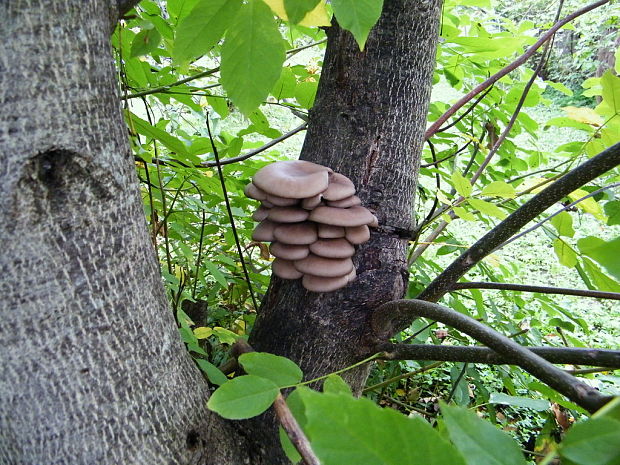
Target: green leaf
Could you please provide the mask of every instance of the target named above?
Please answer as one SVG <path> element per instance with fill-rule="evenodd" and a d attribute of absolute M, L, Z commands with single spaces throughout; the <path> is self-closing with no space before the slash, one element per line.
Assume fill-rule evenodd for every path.
<path fill-rule="evenodd" d="M 593 197 L 589 197 L 577 203 L 576 206 L 586 212 L 591 214 L 601 221 L 606 222 L 606 219 L 601 207 Z M 582 189 L 578 189 L 567 195 L 572 201 L 576 201 L 585 197 L 590 193 Z"/>
<path fill-rule="evenodd" d="M 560 447 L 560 455 L 564 458 L 568 459 L 573 463 L 579 465 L 620 465 L 620 421 L 614 420 L 610 418 L 593 418 L 581 423 L 573 425 L 566 435 Z"/>
<path fill-rule="evenodd" d="M 252 375 L 247 375 L 230 380 L 219 387 L 211 396 L 207 404 L 208 408 L 225 418 L 234 420 L 251 418 L 260 414 L 270 407 L 279 393 L 278 387 L 271 381 L 267 379 Z"/>
<path fill-rule="evenodd" d="M 611 70 L 607 70 L 601 78 L 602 92 L 602 101 L 595 109 L 597 113 L 609 117 L 616 115 L 620 115 L 620 77 L 614 75 Z"/>
<path fill-rule="evenodd" d="M 510 406 L 527 408 L 538 411 L 544 411 L 550 409 L 550 404 L 547 400 L 524 397 L 511 396 L 497 392 L 490 393 L 490 403 L 497 404 L 510 405 Z"/>
<path fill-rule="evenodd" d="M 226 118 L 229 114 L 228 103 L 226 99 L 219 96 L 207 96 L 206 98 L 208 103 L 218 115 L 222 118 Z"/>
<path fill-rule="evenodd" d="M 452 183 L 457 192 L 463 197 L 469 197 L 472 192 L 472 186 L 469 181 L 465 178 L 458 172 L 454 172 L 451 176 Z"/>
<path fill-rule="evenodd" d="M 223 287 L 226 288 L 228 285 L 226 278 L 214 263 L 210 262 L 212 261 L 205 260 L 202 264 L 207 270 L 212 277 Z"/>
<path fill-rule="evenodd" d="M 573 91 L 565 86 L 564 84 L 558 82 L 546 81 L 545 80 L 545 84 L 554 89 L 568 96 L 573 96 Z"/>
<path fill-rule="evenodd" d="M 473 214 L 462 207 L 454 207 L 453 209 L 457 216 L 462 219 L 466 221 L 476 221 L 476 217 Z"/>
<path fill-rule="evenodd" d="M 263 102 L 273 88 L 280 75 L 285 57 L 285 51 L 284 42 L 274 19 L 270 8 L 260 0 L 251 0 L 239 10 L 232 26 L 228 30 L 221 54 L 221 82 L 233 103 L 247 116 Z"/>
<path fill-rule="evenodd" d="M 498 197 L 510 199 L 515 198 L 516 192 L 514 188 L 510 185 L 502 181 L 494 181 L 484 187 L 481 193 L 481 195 Z"/>
<path fill-rule="evenodd" d="M 321 0 L 284 0 L 284 4 L 286 13 L 290 22 L 296 24 L 303 20 L 307 13 L 313 10 L 319 2 Z"/>
<path fill-rule="evenodd" d="M 555 228 L 560 236 L 574 237 L 575 232 L 572 225 L 573 221 L 572 216 L 568 212 L 564 211 L 551 218 L 550 222 Z"/>
<path fill-rule="evenodd" d="M 337 394 L 346 394 L 353 395 L 350 387 L 340 376 L 335 374 L 330 374 L 325 380 L 323 386 L 323 392 Z"/>
<path fill-rule="evenodd" d="M 332 0 L 331 3 L 339 25 L 352 33 L 362 51 L 370 31 L 380 17 L 383 5 L 383 0 Z"/>
<path fill-rule="evenodd" d="M 467 200 L 470 205 L 484 214 L 492 216 L 502 220 L 507 216 L 506 212 L 500 209 L 500 208 L 493 204 L 480 199 L 471 199 L 471 198 Z"/>
<path fill-rule="evenodd" d="M 239 357 L 239 362 L 248 374 L 259 376 L 270 380 L 280 387 L 289 386 L 299 383 L 303 377 L 303 373 L 297 364 L 287 358 L 268 353 L 260 352 L 251 352 L 243 354 Z"/>
<path fill-rule="evenodd" d="M 577 255 L 574 251 L 564 240 L 560 239 L 555 239 L 553 243 L 554 249 L 560 263 L 565 266 L 570 268 L 574 267 L 577 263 Z"/>
<path fill-rule="evenodd" d="M 420 418 L 409 418 L 391 409 L 382 409 L 367 398 L 356 399 L 348 394 L 318 393 L 302 387 L 299 391 L 304 403 L 307 422 L 305 429 L 310 439 L 312 447 L 323 465 L 465 465 L 464 460 L 451 444 L 446 441 L 426 422 Z"/>
<path fill-rule="evenodd" d="M 525 465 L 526 462 L 516 441 L 493 425 L 477 417 L 475 413 L 463 408 L 449 406 L 444 404 L 440 408 L 450 438 L 452 442 L 466 459 L 468 465 Z"/>
<path fill-rule="evenodd" d="M 217 368 L 217 367 L 206 360 L 202 359 L 196 359 L 196 362 L 202 371 L 206 373 L 209 381 L 213 384 L 221 385 L 225 383 L 229 380 L 226 375 Z"/>
<path fill-rule="evenodd" d="M 130 54 L 131 58 L 148 54 L 157 48 L 161 40 L 161 35 L 155 28 L 143 30 L 135 36 L 132 42 Z"/>
<path fill-rule="evenodd" d="M 593 259 L 603 266 L 610 273 L 617 279 L 620 280 L 620 237 L 607 241 L 589 235 L 588 237 L 580 239 L 577 243 L 579 250 L 584 254 Z"/>
<path fill-rule="evenodd" d="M 593 284 L 596 289 L 605 291 L 614 292 L 620 292 L 620 285 L 617 280 L 611 278 L 601 271 L 601 269 L 593 262 L 587 258 L 583 257 L 583 263 L 585 270 L 592 280 Z"/>
<path fill-rule="evenodd" d="M 161 142 L 166 147 L 173 152 L 186 156 L 188 156 L 188 152 L 187 148 L 183 142 L 167 133 L 166 131 L 153 126 L 148 122 L 143 120 L 131 112 L 126 112 L 127 117 L 130 122 L 129 126 L 134 128 L 138 133 L 155 139 Z"/>
<path fill-rule="evenodd" d="M 173 51 L 173 57 L 176 62 L 185 62 L 205 54 L 221 39 L 224 33 L 233 21 L 241 5 L 242 0 L 201 0 L 195 5 L 190 14 L 183 19 L 178 26 Z"/>

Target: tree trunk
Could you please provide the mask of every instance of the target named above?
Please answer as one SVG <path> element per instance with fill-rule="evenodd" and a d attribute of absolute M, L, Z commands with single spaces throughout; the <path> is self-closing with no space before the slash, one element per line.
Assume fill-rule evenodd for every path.
<path fill-rule="evenodd" d="M 37 0 L 0 1 L 0 39 L 5 46 L 0 59 L 0 240 L 7 251 L 0 256 L 2 306 L 0 336 L 0 464 L 244 464 L 284 464 L 269 415 L 253 421 L 228 423 L 205 409 L 208 387 L 182 344 L 162 286 L 158 264 L 147 234 L 137 180 L 118 99 L 107 35 L 118 14 L 116 1 Z M 358 281 L 337 293 L 319 294 L 304 291 L 299 284 L 273 279 L 250 340 L 256 349 L 281 354 L 299 362 L 309 378 L 355 363 L 365 350 L 369 314 L 376 306 L 403 295 L 407 282 L 405 257 L 415 183 L 434 62 L 440 1 L 390 0 L 364 51 L 360 53 L 348 32 L 332 27 L 318 96 L 302 157 L 334 168 L 353 179 L 365 204 L 376 212 L 381 225 L 357 254 Z M 366 376 L 366 369 L 347 376 L 358 392 Z"/>
<path fill-rule="evenodd" d="M 0 59 L 0 243 L 4 249 L 0 257 L 0 294 L 2 298 L 0 336 L 0 464 L 131 464 L 198 463 L 203 453 L 200 434 L 208 428 L 207 386 L 181 342 L 162 284 L 158 264 L 148 237 L 134 165 L 121 112 L 109 42 L 113 2 L 69 0 L 13 1 L 0 2 L 2 52 Z"/>
<path fill-rule="evenodd" d="M 347 287 L 332 293 L 307 292 L 298 281 L 286 281 L 273 276 L 250 337 L 250 344 L 257 350 L 283 355 L 299 363 L 308 380 L 356 363 L 368 350 L 371 335 L 368 320 L 373 309 L 386 302 L 404 297 L 408 280 L 406 260 L 407 242 L 411 235 L 413 202 L 434 67 L 441 1 L 390 0 L 385 2 L 382 17 L 371 33 L 364 51 L 360 51 L 351 34 L 334 25 L 328 29 L 328 44 L 318 92 L 300 158 L 328 166 L 353 180 L 364 205 L 374 211 L 381 226 L 372 232 L 371 240 L 359 248 L 354 260 L 358 278 Z M 343 374 L 356 392 L 360 392 L 366 379 L 369 367 Z M 262 423 L 254 432 L 265 431 Z"/>

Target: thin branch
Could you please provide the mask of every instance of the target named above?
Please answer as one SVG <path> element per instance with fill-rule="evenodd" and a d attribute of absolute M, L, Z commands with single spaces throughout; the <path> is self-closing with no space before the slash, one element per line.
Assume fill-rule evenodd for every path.
<path fill-rule="evenodd" d="M 298 133 L 307 128 L 307 123 L 304 123 L 299 126 L 258 148 L 250 151 L 242 155 L 219 161 L 219 166 L 223 165 L 230 164 L 245 160 L 254 156 L 266 150 Z M 213 162 L 205 162 L 198 165 L 201 167 L 213 167 L 218 165 L 218 161 Z"/>
<path fill-rule="evenodd" d="M 400 380 L 409 378 L 441 366 L 444 362 L 439 361 L 428 365 L 417 370 L 416 370 L 396 376 L 380 383 L 371 386 L 364 389 L 362 392 L 365 393 L 379 389 L 388 386 L 388 385 Z"/>
<path fill-rule="evenodd" d="M 220 71 L 220 66 L 213 68 L 177 81 L 173 83 L 131 94 L 121 97 L 122 100 L 126 100 L 162 92 L 166 92 L 170 88 L 177 86 L 202 78 L 210 76 Z M 327 39 L 321 40 L 304 46 L 289 50 L 286 53 L 290 55 L 294 54 L 311 47 L 324 43 Z"/>
<path fill-rule="evenodd" d="M 273 405 L 277 417 L 281 425 L 287 434 L 287 435 L 303 459 L 305 464 L 310 465 L 320 465 L 320 461 L 312 449 L 309 440 L 307 439 L 298 423 L 292 414 L 281 393 L 278 393 Z"/>
<path fill-rule="evenodd" d="M 373 312 L 371 324 L 376 336 L 381 340 L 385 340 L 387 336 L 393 334 L 405 324 L 417 317 L 431 318 L 457 329 L 485 345 L 531 374 L 590 412 L 594 412 L 607 403 L 611 399 L 588 385 L 583 383 L 569 374 L 555 367 L 554 365 L 508 338 L 474 319 L 441 305 L 420 300 L 395 300 L 379 307 Z"/>
<path fill-rule="evenodd" d="M 506 290 L 522 292 L 530 292 L 550 294 L 568 295 L 601 299 L 620 300 L 620 293 L 592 290 L 588 290 L 564 288 L 530 285 L 508 283 L 490 282 L 460 282 L 452 285 L 450 290 L 469 289 L 479 289 Z"/>
<path fill-rule="evenodd" d="M 209 122 L 209 115 L 207 114 L 205 121 L 209 138 L 212 145 L 217 164 L 217 168 L 225 203 L 237 249 L 237 250 L 242 267 L 245 279 L 247 283 L 250 294 L 255 310 L 259 308 L 254 294 L 252 285 L 244 258 L 239 237 L 237 231 L 231 206 L 225 182 L 225 180 L 219 160 L 219 156 L 212 134 Z"/>
<path fill-rule="evenodd" d="M 484 93 L 477 98 L 475 102 L 461 115 L 453 122 L 450 124 L 438 129 L 436 132 L 443 132 L 449 129 L 454 126 L 472 111 L 474 110 L 476 106 L 480 103 L 485 96 L 492 90 L 493 86 L 492 85 L 487 88 Z"/>
<path fill-rule="evenodd" d="M 382 352 L 381 358 L 388 360 L 418 360 L 475 363 L 494 365 L 500 365 L 504 364 L 511 365 L 517 364 L 516 359 L 505 357 L 486 347 L 472 346 L 459 346 L 415 344 L 382 344 L 372 348 L 372 352 Z M 620 350 L 613 350 L 581 348 L 547 347 L 523 347 L 553 364 L 588 365 L 607 368 L 620 369 Z"/>
<path fill-rule="evenodd" d="M 507 245 L 521 237 L 533 231 L 541 226 L 545 223 L 550 220 L 557 215 L 565 211 L 581 202 L 602 192 L 612 188 L 620 186 L 620 182 L 609 185 L 592 192 L 580 198 L 565 206 L 536 224 L 530 228 L 514 236 L 498 246 L 495 250 L 499 249 Z"/>
<path fill-rule="evenodd" d="M 598 7 L 608 3 L 611 0 L 601 0 L 585 7 L 573 13 L 560 21 L 556 22 L 547 32 L 542 35 L 538 41 L 534 44 L 522 55 L 516 60 L 480 84 L 463 97 L 428 128 L 425 134 L 425 139 L 431 138 L 447 120 L 449 118 L 473 98 L 488 87 L 526 62 L 528 58 L 532 56 L 542 45 L 554 35 L 556 31 L 569 22 L 578 17 Z"/>
<path fill-rule="evenodd" d="M 479 240 L 444 270 L 418 297 L 418 299 L 436 302 L 465 274 L 498 246 L 506 241 L 537 216 L 575 190 L 620 164 L 620 142 L 609 148 L 570 171 L 524 204 Z"/>

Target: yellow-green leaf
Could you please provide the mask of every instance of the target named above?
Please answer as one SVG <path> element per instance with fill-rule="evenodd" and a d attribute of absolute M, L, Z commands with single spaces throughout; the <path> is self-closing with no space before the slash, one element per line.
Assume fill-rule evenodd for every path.
<path fill-rule="evenodd" d="M 495 217 L 502 220 L 507 216 L 506 212 L 501 209 L 495 205 L 489 202 L 479 199 L 468 199 L 468 203 L 474 208 L 478 210 L 482 213 Z"/>
<path fill-rule="evenodd" d="M 451 177 L 452 183 L 454 187 L 459 194 L 464 197 L 469 197 L 472 192 L 472 186 L 468 180 L 459 172 L 454 172 Z"/>
<path fill-rule="evenodd" d="M 494 181 L 484 187 L 482 191 L 482 195 L 498 197 L 511 199 L 516 197 L 516 192 L 514 188 L 510 185 L 505 182 L 501 181 Z"/>
<path fill-rule="evenodd" d="M 577 255 L 573 250 L 566 242 L 561 239 L 556 239 L 553 244 L 554 246 L 554 250 L 557 256 L 560 263 L 565 266 L 570 268 L 574 267 L 577 263 Z"/>
<path fill-rule="evenodd" d="M 591 214 L 595 217 L 601 221 L 606 222 L 606 217 L 600 205 L 596 201 L 592 196 L 588 198 L 583 200 L 576 204 L 577 207 L 586 212 Z M 578 189 L 567 195 L 572 201 L 576 201 L 588 195 L 590 193 L 582 189 Z"/>

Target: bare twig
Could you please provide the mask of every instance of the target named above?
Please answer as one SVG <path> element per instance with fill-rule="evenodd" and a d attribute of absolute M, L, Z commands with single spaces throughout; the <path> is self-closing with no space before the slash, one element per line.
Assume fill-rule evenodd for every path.
<path fill-rule="evenodd" d="M 524 204 L 479 240 L 444 270 L 418 297 L 418 299 L 436 302 L 468 271 L 490 253 L 516 233 L 524 226 L 555 203 L 559 201 L 567 195 L 620 164 L 620 143 L 609 148 L 570 171 Z"/>
<path fill-rule="evenodd" d="M 381 344 L 372 348 L 372 352 L 382 352 L 381 358 L 388 360 L 418 360 L 475 363 L 494 365 L 505 364 L 512 365 L 517 364 L 515 360 L 501 355 L 486 347 L 472 346 L 460 346 L 421 344 Z M 620 368 L 620 350 L 613 350 L 582 348 L 544 347 L 523 347 L 551 363 L 557 364 L 588 365 L 608 368 Z"/>
<path fill-rule="evenodd" d="M 463 97 L 428 128 L 425 134 L 425 139 L 431 138 L 447 120 L 449 118 L 473 98 L 488 87 L 493 84 L 506 75 L 523 64 L 530 57 L 548 40 L 563 26 L 574 19 L 598 7 L 608 3 L 611 0 L 601 0 L 585 7 L 569 15 L 565 18 L 555 23 L 547 32 L 542 35 L 538 41 L 534 44 L 522 55 L 515 61 L 498 72 L 476 87 Z"/>
<path fill-rule="evenodd" d="M 565 396 L 590 412 L 594 412 L 608 402 L 610 398 L 603 395 L 595 389 L 585 384 L 519 344 L 479 322 L 467 316 L 443 306 L 433 303 L 420 300 L 395 300 L 379 307 L 373 312 L 371 324 L 377 338 L 383 340 L 400 329 L 407 323 L 418 317 L 431 318 L 453 327 L 482 343 L 497 353 L 508 359 Z"/>
<path fill-rule="evenodd" d="M 397 381 L 415 376 L 438 367 L 445 362 L 440 361 L 428 365 L 417 370 L 416 370 L 396 376 L 380 383 L 371 386 L 366 388 L 362 392 L 364 393 L 382 388 Z"/>
<path fill-rule="evenodd" d="M 596 298 L 601 299 L 620 300 L 620 293 L 591 290 L 576 289 L 541 286 L 519 284 L 492 282 L 462 282 L 458 283 L 454 283 L 449 290 L 468 289 L 480 289 L 505 290 L 523 292 L 532 292 L 548 294 L 571 295 L 575 296 Z"/>

